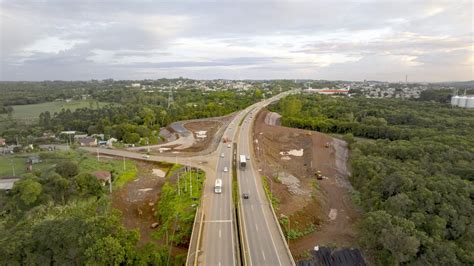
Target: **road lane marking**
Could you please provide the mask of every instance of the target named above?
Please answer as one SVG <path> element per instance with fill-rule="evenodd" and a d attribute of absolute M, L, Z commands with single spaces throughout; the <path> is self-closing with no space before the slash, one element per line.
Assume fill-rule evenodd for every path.
<path fill-rule="evenodd" d="M 254 208 L 252 204 L 251 207 L 252 211 L 254 211 Z"/>
<path fill-rule="evenodd" d="M 219 229 L 219 238 L 221 238 L 221 229 Z"/>
<path fill-rule="evenodd" d="M 255 225 L 257 233 L 259 231 L 258 226 L 256 223 Z"/>
<path fill-rule="evenodd" d="M 203 222 L 208 223 L 226 223 L 230 222 L 229 223 L 233 221 L 231 220 L 206 220 Z"/>
<path fill-rule="evenodd" d="M 267 220 L 264 209 L 263 210 L 263 205 L 258 205 L 260 206 L 261 214 L 262 215 L 266 225 L 266 232 L 268 229 L 268 234 L 270 235 L 270 239 L 272 243 L 273 247 L 273 249 L 277 258 L 279 266 L 280 265 L 282 265 L 275 242 L 273 238 L 272 231 Z M 256 180 L 257 178 L 261 178 L 259 173 L 258 172 L 255 176 L 255 169 L 253 169 L 251 162 L 247 170 L 251 172 L 250 173 L 253 178 L 252 178 L 257 194 L 258 202 L 262 199 L 261 195 L 259 191 L 259 187 Z M 251 149 L 251 147 L 248 136 L 249 132 L 243 132 L 247 135 L 244 148 L 245 147 L 249 152 Z M 247 131 L 250 131 L 250 129 L 247 129 Z M 263 255 L 263 251 L 262 249 L 262 253 Z"/>
<path fill-rule="evenodd" d="M 266 259 L 265 254 L 263 250 L 261 250 L 263 257 L 264 262 Z"/>

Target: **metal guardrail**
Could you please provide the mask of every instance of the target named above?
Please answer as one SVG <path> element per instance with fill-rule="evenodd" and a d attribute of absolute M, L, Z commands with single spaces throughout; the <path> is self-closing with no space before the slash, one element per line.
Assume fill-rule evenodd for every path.
<path fill-rule="evenodd" d="M 204 219 L 204 212 L 202 212 L 201 217 L 199 228 L 198 238 L 197 241 L 195 254 L 194 259 L 194 266 L 197 266 L 198 264 L 199 250 L 200 252 L 199 248 L 201 244 L 201 237 L 203 225 Z"/>
<path fill-rule="evenodd" d="M 190 266 L 191 264 L 191 258 L 192 256 L 196 256 L 197 257 L 198 242 L 196 240 L 196 244 L 193 244 L 193 239 L 195 239 L 195 232 L 199 230 L 196 230 L 200 212 L 202 211 L 202 207 L 200 206 L 199 206 L 196 211 L 195 218 L 194 216 L 193 229 L 191 235 L 191 241 L 189 247 L 186 261 L 186 265 Z M 196 245 L 196 248 L 194 252 L 192 252 L 192 248 L 190 248 L 194 245 Z M 192 259 L 193 262 L 195 260 L 193 259 Z"/>

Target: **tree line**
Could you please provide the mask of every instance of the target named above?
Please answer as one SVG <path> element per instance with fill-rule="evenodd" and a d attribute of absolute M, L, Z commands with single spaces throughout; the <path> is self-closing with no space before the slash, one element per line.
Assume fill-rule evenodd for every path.
<path fill-rule="evenodd" d="M 168 103 L 168 93 L 158 91 L 150 93 L 134 88 L 117 88 L 97 91 L 94 95 L 95 100 L 109 102 L 110 104 L 97 108 L 80 108 L 73 111 L 64 109 L 56 113 L 52 113 L 48 111 L 39 114 L 38 125 L 24 126 L 13 120 L 6 129 L 2 132 L 2 136 L 9 142 L 13 142 L 18 135 L 20 142 L 32 143 L 28 139 L 37 136 L 41 136 L 44 131 L 51 131 L 57 133 L 64 130 L 73 130 L 90 134 L 103 133 L 108 137 L 112 137 L 130 144 L 153 144 L 159 141 L 159 129 L 175 121 L 222 116 L 242 109 L 263 98 L 262 89 L 256 88 L 245 91 L 215 91 L 205 92 L 195 89 L 173 91 L 173 101 Z"/>
<path fill-rule="evenodd" d="M 314 95 L 297 95 L 287 97 L 269 108 L 282 113 L 282 125 L 341 134 L 350 143 L 352 174 L 350 181 L 357 191 L 355 199 L 366 212 L 358 225 L 361 243 L 373 257 L 376 263 L 382 265 L 394 264 L 447 265 L 472 265 L 474 261 L 474 222 L 474 141 L 474 110 L 453 108 L 448 105 L 430 102 L 383 99 L 349 98 Z"/>

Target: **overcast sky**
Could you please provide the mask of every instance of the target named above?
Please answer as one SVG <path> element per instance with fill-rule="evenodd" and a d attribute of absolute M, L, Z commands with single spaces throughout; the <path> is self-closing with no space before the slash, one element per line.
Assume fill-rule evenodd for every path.
<path fill-rule="evenodd" d="M 402 81 L 408 75 L 409 81 L 446 81 L 474 79 L 473 68 L 474 63 L 473 4 L 472 0 L 428 1 L 383 0 L 373 1 L 257 1 L 145 1 L 29 0 L 0 0 L 1 53 L 0 80 L 46 80 L 133 79 L 185 77 L 199 79 L 325 79 Z"/>

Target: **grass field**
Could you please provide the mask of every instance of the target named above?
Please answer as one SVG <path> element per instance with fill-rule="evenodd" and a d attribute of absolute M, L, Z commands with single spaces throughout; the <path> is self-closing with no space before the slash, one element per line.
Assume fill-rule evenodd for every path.
<path fill-rule="evenodd" d="M 83 101 L 74 101 L 67 103 L 62 101 L 41 103 L 40 104 L 20 105 L 16 105 L 12 106 L 13 108 L 12 118 L 16 120 L 29 121 L 35 121 L 39 118 L 39 114 L 42 112 L 49 111 L 52 115 L 55 112 L 60 112 L 62 108 L 69 109 L 72 111 L 76 109 L 81 108 L 88 107 L 97 108 L 97 105 L 95 101 L 89 101 L 85 100 Z M 99 102 L 99 107 L 103 107 L 109 103 Z M 0 118 L 6 119 L 8 115 L 2 114 Z"/>
<path fill-rule="evenodd" d="M 13 176 L 14 173 L 17 177 L 27 173 L 27 165 L 26 161 L 28 157 L 35 155 L 36 154 L 29 154 L 27 155 L 9 155 L 0 157 L 0 178 L 6 176 Z M 54 166 L 56 162 L 55 160 L 46 159 L 39 163 L 33 165 L 33 170 L 39 170 L 41 171 L 46 170 Z"/>
<path fill-rule="evenodd" d="M 57 163 L 66 160 L 70 160 L 78 163 L 80 173 L 90 173 L 97 170 L 103 170 L 112 172 L 116 178 L 114 182 L 114 188 L 118 188 L 122 186 L 127 182 L 136 178 L 137 171 L 137 167 L 134 161 L 126 159 L 124 166 L 124 161 L 119 159 L 102 157 L 98 161 L 96 157 L 83 152 L 68 150 L 70 151 L 60 151 L 25 154 L 9 155 L 0 157 L 0 177 L 12 176 L 14 171 L 16 176 L 21 176 L 27 172 L 27 165 L 26 161 L 28 157 L 33 156 L 41 155 L 42 162 L 33 165 L 33 170 L 36 171 L 38 170 L 42 172 L 48 171 L 53 169 Z"/>

